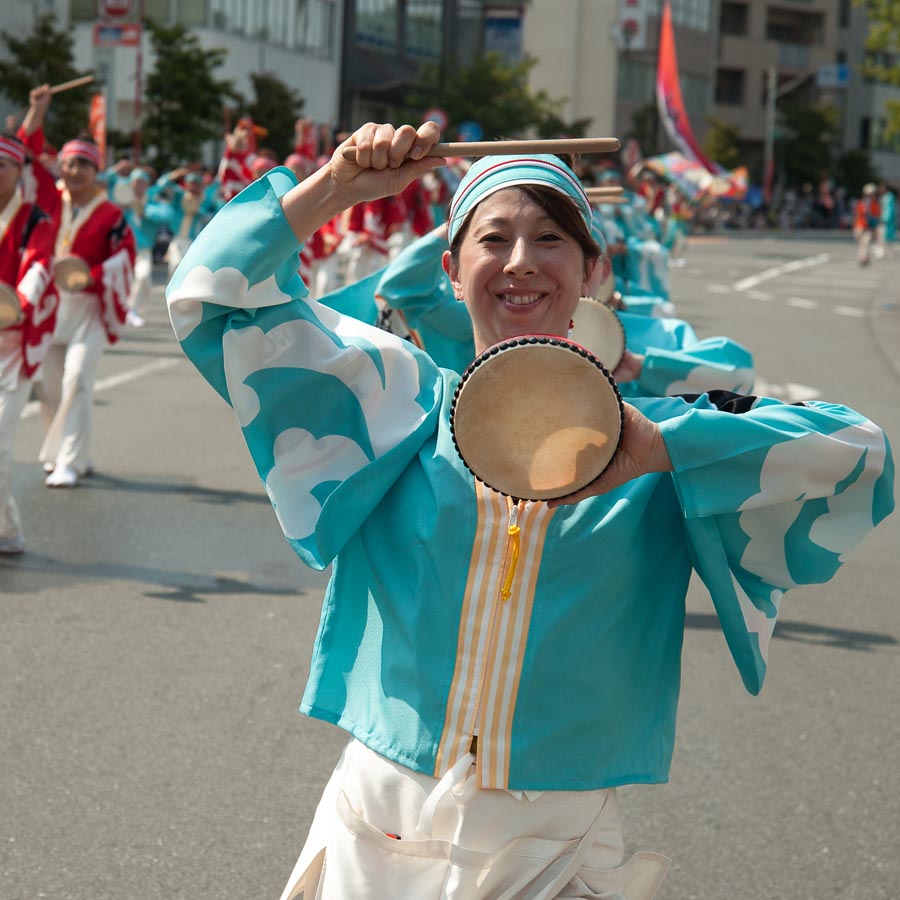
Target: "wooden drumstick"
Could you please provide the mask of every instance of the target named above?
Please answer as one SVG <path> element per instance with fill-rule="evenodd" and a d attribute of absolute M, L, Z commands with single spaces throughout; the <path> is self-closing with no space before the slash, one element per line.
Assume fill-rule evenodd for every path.
<path fill-rule="evenodd" d="M 579 154 L 616 152 L 621 146 L 617 138 L 573 138 L 574 139 L 520 140 L 503 140 L 480 142 L 453 142 L 436 144 L 426 152 L 425 157 L 475 157 L 495 155 L 536 154 L 544 153 L 551 154 L 574 153 Z M 356 161 L 356 147 L 345 147 L 342 156 L 349 161 Z"/>
<path fill-rule="evenodd" d="M 585 190 L 589 197 L 595 196 L 600 197 L 618 196 L 624 194 L 624 187 L 620 186 L 589 186 L 585 188 Z"/>
<path fill-rule="evenodd" d="M 49 90 L 51 94 L 55 94 L 90 83 L 90 82 L 94 81 L 95 75 L 84 75 L 68 81 L 51 86 Z"/>
<path fill-rule="evenodd" d="M 95 75 L 86 75 L 50 86 L 49 91 L 51 95 L 82 86 L 95 81 Z M 25 116 L 28 111 L 28 107 L 24 107 L 13 114 L 16 123 Z"/>

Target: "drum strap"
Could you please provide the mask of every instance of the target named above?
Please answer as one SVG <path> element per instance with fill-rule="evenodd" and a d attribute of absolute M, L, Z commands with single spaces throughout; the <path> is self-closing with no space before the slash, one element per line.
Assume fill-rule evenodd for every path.
<path fill-rule="evenodd" d="M 14 220 L 23 202 L 21 193 L 16 189 L 0 214 L 0 241 L 4 238 L 8 229 Z"/>

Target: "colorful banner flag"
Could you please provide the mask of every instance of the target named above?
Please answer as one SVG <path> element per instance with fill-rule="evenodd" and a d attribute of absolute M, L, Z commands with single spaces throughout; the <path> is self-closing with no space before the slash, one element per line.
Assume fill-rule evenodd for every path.
<path fill-rule="evenodd" d="M 106 117 L 106 103 L 105 94 L 101 93 L 96 93 L 92 95 L 89 116 L 89 129 L 96 145 L 100 149 L 101 157 L 105 159 L 106 149 L 107 128 Z"/>
<path fill-rule="evenodd" d="M 656 88 L 657 102 L 659 113 L 669 137 L 685 156 L 701 164 L 711 173 L 717 174 L 722 171 L 721 167 L 708 159 L 700 148 L 693 133 L 683 102 L 680 85 L 670 2 L 665 0 L 662 14 L 657 63 Z"/>
<path fill-rule="evenodd" d="M 748 175 L 746 167 L 739 167 L 731 171 L 721 170 L 715 174 L 710 173 L 702 164 L 688 158 L 679 152 L 675 151 L 643 160 L 636 169 L 645 168 L 676 185 L 688 200 L 694 202 L 706 197 L 735 200 L 744 199 L 748 188 Z"/>

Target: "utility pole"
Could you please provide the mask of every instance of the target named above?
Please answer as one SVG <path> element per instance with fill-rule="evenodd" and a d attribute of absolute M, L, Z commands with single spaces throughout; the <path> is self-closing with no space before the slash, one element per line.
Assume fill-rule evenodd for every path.
<path fill-rule="evenodd" d="M 764 151 L 763 195 L 765 204 L 770 203 L 774 179 L 774 142 L 776 118 L 776 101 L 808 79 L 813 76 L 813 72 L 802 73 L 789 80 L 779 87 L 777 83 L 777 69 L 774 65 L 767 69 L 766 113 L 765 122 Z"/>

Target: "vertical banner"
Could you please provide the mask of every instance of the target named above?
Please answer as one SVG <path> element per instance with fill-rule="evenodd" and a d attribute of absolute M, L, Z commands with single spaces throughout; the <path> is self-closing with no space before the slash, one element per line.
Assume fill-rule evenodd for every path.
<path fill-rule="evenodd" d="M 670 0 L 665 0 L 662 15 L 658 48 L 656 86 L 657 103 L 660 117 L 671 140 L 686 157 L 700 163 L 712 174 L 718 174 L 722 171 L 720 167 L 708 159 L 700 148 L 693 133 L 684 105 L 681 94 Z"/>
<path fill-rule="evenodd" d="M 106 159 L 106 140 L 107 134 L 106 111 L 106 99 L 104 93 L 96 93 L 92 95 L 90 107 L 89 122 L 89 129 L 94 140 L 100 150 L 102 158 Z"/>

